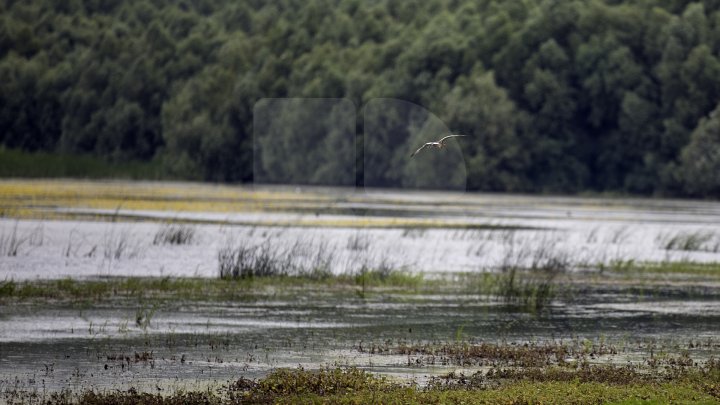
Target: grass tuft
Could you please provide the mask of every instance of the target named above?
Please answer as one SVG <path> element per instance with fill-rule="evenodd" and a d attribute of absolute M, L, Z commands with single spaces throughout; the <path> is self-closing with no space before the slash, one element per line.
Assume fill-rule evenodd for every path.
<path fill-rule="evenodd" d="M 193 243 L 195 239 L 196 231 L 195 227 L 183 224 L 163 224 L 157 231 L 153 239 L 153 245 L 184 245 Z"/>
<path fill-rule="evenodd" d="M 691 232 L 679 232 L 675 234 L 664 234 L 659 236 L 658 240 L 661 246 L 665 250 L 694 251 L 707 251 L 717 253 L 720 249 L 720 240 L 714 232 L 702 230 Z"/>
<path fill-rule="evenodd" d="M 11 230 L 6 234 L 4 228 L 1 234 L 0 232 L 0 256 L 14 257 L 17 256 L 21 247 L 28 239 L 27 237 L 19 236 L 17 228 L 19 223 L 16 221 L 13 226 Z"/>
<path fill-rule="evenodd" d="M 390 389 L 393 385 L 384 378 L 376 376 L 354 367 L 344 369 L 338 368 L 332 369 L 328 368 L 315 371 L 307 371 L 302 368 L 296 369 L 278 369 L 272 372 L 262 379 L 256 382 L 245 379 L 240 379 L 231 388 L 237 396 L 247 403 L 271 403 L 281 398 L 301 398 L 311 396 L 320 396 L 320 397 L 352 394 L 356 392 L 382 390 Z"/>

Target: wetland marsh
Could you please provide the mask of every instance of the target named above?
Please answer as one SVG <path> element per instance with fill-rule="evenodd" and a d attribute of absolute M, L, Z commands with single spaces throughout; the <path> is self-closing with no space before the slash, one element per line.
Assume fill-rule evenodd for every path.
<path fill-rule="evenodd" d="M 0 181 L 0 268 L 0 401 L 24 403 L 112 401 L 114 393 L 181 400 L 183 395 L 199 395 L 217 402 L 291 402 L 307 395 L 320 402 L 361 401 L 372 392 L 385 402 L 430 401 L 433 395 L 450 395 L 440 401 L 492 401 L 492 395 L 507 395 L 521 403 L 529 390 L 571 394 L 584 392 L 596 402 L 644 398 L 665 402 L 658 390 L 692 401 L 711 403 L 720 397 L 714 381 L 720 374 L 720 206 L 713 202 L 603 198 L 575 198 L 308 188 L 210 186 L 201 184 L 56 181 Z M 352 394 L 346 390 L 282 390 L 268 389 L 273 379 L 312 381 L 323 377 L 358 389 Z"/>

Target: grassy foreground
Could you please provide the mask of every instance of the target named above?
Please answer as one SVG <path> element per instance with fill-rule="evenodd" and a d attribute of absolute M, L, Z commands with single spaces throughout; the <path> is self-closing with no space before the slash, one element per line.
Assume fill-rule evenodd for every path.
<path fill-rule="evenodd" d="M 257 381 L 242 379 L 228 385 L 224 393 L 196 392 L 177 393 L 172 396 L 138 393 L 134 391 L 106 393 L 86 392 L 76 400 L 71 399 L 70 393 L 59 393 L 49 403 L 116 404 L 217 404 L 225 403 L 242 404 L 248 403 L 307 404 L 411 404 L 425 403 L 456 404 L 597 404 L 607 403 L 628 404 L 658 404 L 673 403 L 716 404 L 720 402 L 720 363 L 710 363 L 703 367 L 680 370 L 671 382 L 651 374 L 624 374 L 622 379 L 613 378 L 620 367 L 597 366 L 598 372 L 588 373 L 580 369 L 561 374 L 548 373 L 544 379 L 531 375 L 527 378 L 521 376 L 507 382 L 488 375 L 457 379 L 451 383 L 434 380 L 426 387 L 399 384 L 355 368 L 308 371 L 301 369 L 280 369 Z"/>

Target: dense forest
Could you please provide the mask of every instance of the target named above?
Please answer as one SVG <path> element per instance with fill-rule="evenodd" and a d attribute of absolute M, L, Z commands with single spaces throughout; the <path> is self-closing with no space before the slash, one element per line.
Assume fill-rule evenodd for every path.
<path fill-rule="evenodd" d="M 213 181 L 252 182 L 254 172 L 274 172 L 278 180 L 382 186 L 434 186 L 408 182 L 399 174 L 412 164 L 420 170 L 432 170 L 406 158 L 430 127 L 473 135 L 458 141 L 468 190 L 570 193 L 588 191 L 685 196 L 720 197 L 720 1 L 632 0 L 281 0 L 269 1 L 193 0 L 1 0 L 0 5 L 0 144 L 9 149 L 98 156 L 110 162 L 153 161 L 175 177 Z M 283 139 L 266 145 L 280 155 L 259 153 L 253 139 L 254 107 L 263 98 L 345 98 L 333 108 L 313 104 L 300 108 L 326 116 L 304 130 L 315 131 L 314 145 L 302 144 L 303 134 L 264 121 L 264 128 Z M 266 116 L 292 128 L 303 126 L 303 114 L 280 107 Z M 290 177 L 304 166 L 283 151 L 313 148 L 313 164 L 298 180 Z M 401 102 L 372 107 L 374 99 L 397 99 L 419 108 L 408 108 Z M 372 143 L 363 138 L 369 126 L 375 131 Z M 322 159 L 330 155 L 342 168 Z"/>

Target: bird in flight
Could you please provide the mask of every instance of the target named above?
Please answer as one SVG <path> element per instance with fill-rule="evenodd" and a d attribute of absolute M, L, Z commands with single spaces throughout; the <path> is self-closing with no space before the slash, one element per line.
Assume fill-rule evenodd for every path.
<path fill-rule="evenodd" d="M 464 137 L 467 135 L 454 134 L 446 136 L 437 141 L 428 142 L 423 145 L 411 154 L 411 158 L 413 157 L 426 147 L 435 147 L 439 149 L 443 149 L 446 145 L 446 141 L 450 138 L 457 137 Z"/>

